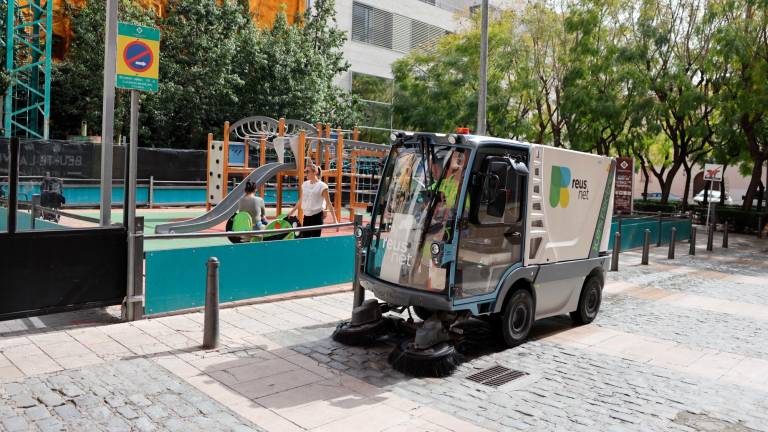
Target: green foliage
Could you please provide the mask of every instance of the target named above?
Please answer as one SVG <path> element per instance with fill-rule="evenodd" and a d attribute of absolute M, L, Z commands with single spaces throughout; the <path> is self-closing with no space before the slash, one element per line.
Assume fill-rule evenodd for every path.
<path fill-rule="evenodd" d="M 648 200 L 634 200 L 633 207 L 634 211 L 641 212 L 661 212 L 666 214 L 671 213 L 675 213 L 681 211 L 682 207 L 681 203 L 661 203 L 660 201 Z"/>
<path fill-rule="evenodd" d="M 761 166 L 768 160 L 768 0 L 585 0 L 578 2 L 532 2 L 519 14 L 508 12 L 492 15 L 489 27 L 488 135 L 518 138 L 590 152 L 636 157 L 642 170 L 654 176 L 662 187 L 662 202 L 666 202 L 674 179 L 682 170 L 688 177 L 682 201 L 688 201 L 693 167 L 708 161 L 750 168 L 752 179 L 748 193 L 752 195 L 760 183 Z M 458 126 L 474 126 L 476 118 L 479 44 L 478 24 L 476 20 L 468 30 L 442 37 L 433 51 L 412 53 L 395 64 L 395 128 L 446 131 Z"/>
<path fill-rule="evenodd" d="M 6 24 L 7 6 L 7 2 L 0 2 L 0 36 L 0 60 L 0 96 L 4 95 L 10 82 L 10 75 L 6 69 L 6 51 L 5 47 L 6 31 Z M 0 118 L 0 123 L 3 121 Z"/>
<path fill-rule="evenodd" d="M 477 86 L 479 67 L 479 28 L 476 22 L 474 27 L 466 32 L 448 35 L 442 38 L 432 50 L 415 52 L 393 64 L 395 83 L 394 108 L 396 126 L 405 129 L 446 132 L 459 127 L 470 127 L 474 130 L 477 107 Z M 488 102 L 488 135 L 527 138 L 535 133 L 533 126 L 525 120 L 534 105 L 533 100 L 537 97 L 533 72 L 530 67 L 529 54 L 523 47 L 527 43 L 517 30 L 521 18 L 512 12 L 504 12 L 489 23 Z"/>
<path fill-rule="evenodd" d="M 246 0 L 171 0 L 167 7 L 167 17 L 161 19 L 144 10 L 133 7 L 132 2 L 122 0 L 120 17 L 122 21 L 159 26 L 161 30 L 161 58 L 159 92 L 141 95 L 140 142 L 144 145 L 162 147 L 199 148 L 204 145 L 206 135 L 211 132 L 220 134 L 224 121 L 234 121 L 253 115 L 294 118 L 311 122 L 320 121 L 348 126 L 355 121 L 355 114 L 345 94 L 332 84 L 334 77 L 348 68 L 341 51 L 345 38 L 344 33 L 336 29 L 333 0 L 313 1 L 313 8 L 300 17 L 298 25 L 288 25 L 286 15 L 280 12 L 272 29 L 260 29 L 255 26 Z M 100 130 L 104 25 L 104 0 L 90 0 L 83 9 L 70 9 L 74 39 L 65 61 L 56 66 L 53 84 L 53 134 L 60 136 L 78 131 L 82 119 L 88 121 L 91 132 L 98 135 Z M 119 91 L 117 96 L 115 135 L 127 133 L 128 98 L 126 92 Z"/>

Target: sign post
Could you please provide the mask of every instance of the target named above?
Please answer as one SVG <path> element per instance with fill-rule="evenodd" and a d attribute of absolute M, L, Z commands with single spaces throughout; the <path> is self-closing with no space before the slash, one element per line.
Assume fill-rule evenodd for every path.
<path fill-rule="evenodd" d="M 115 82 L 115 74 L 116 40 L 115 29 L 118 24 L 118 0 L 106 0 L 104 67 L 103 78 L 103 86 L 101 144 L 101 172 L 100 195 L 100 226 L 111 226 L 111 221 L 112 168 L 113 160 Z"/>
<path fill-rule="evenodd" d="M 116 78 L 116 87 L 130 90 L 130 141 L 127 153 L 125 194 L 124 215 L 125 225 L 128 232 L 128 273 L 125 316 L 129 320 L 141 319 L 143 298 L 142 286 L 136 286 L 135 272 L 136 262 L 135 252 L 137 231 L 135 223 L 136 201 L 136 185 L 139 111 L 139 91 L 155 92 L 158 90 L 160 29 L 123 23 L 118 23 Z"/>
<path fill-rule="evenodd" d="M 614 213 L 632 214 L 633 208 L 633 181 L 634 177 L 633 158 L 629 157 L 616 157 L 616 172 L 614 192 Z"/>
<path fill-rule="evenodd" d="M 707 213 L 706 224 L 709 230 L 709 224 L 712 205 L 712 200 L 713 182 L 722 182 L 723 176 L 723 165 L 719 164 L 705 164 L 704 173 L 703 179 L 710 182 L 710 186 L 708 194 L 706 197 L 708 202 L 708 209 Z M 725 192 L 723 187 L 720 188 L 720 193 L 724 194 Z"/>

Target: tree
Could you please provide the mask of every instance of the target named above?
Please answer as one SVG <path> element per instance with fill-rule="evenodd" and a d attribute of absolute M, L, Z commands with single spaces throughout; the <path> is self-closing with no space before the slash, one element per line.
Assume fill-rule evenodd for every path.
<path fill-rule="evenodd" d="M 653 103 L 646 123 L 653 134 L 658 127 L 666 135 L 672 145 L 672 152 L 665 154 L 664 163 L 659 166 L 651 165 L 651 171 L 661 186 L 662 202 L 667 203 L 673 180 L 681 168 L 687 171 L 688 177 L 683 198 L 684 206 L 687 202 L 690 185 L 690 159 L 695 159 L 707 151 L 714 132 L 710 125 L 710 119 L 714 111 L 712 94 L 714 77 L 707 74 L 702 64 L 709 54 L 714 25 L 703 20 L 704 6 L 701 0 L 645 0 L 635 12 L 633 33 L 634 37 L 632 58 L 638 70 L 642 72 L 639 83 L 653 96 Z"/>
<path fill-rule="evenodd" d="M 630 28 L 621 14 L 630 2 L 622 1 L 607 2 L 597 1 L 587 1 L 571 7 L 565 20 L 566 30 L 573 39 L 568 56 L 569 67 L 564 79 L 562 109 L 571 148 L 606 155 L 614 150 L 617 155 L 628 156 L 632 154 L 633 144 L 642 137 L 630 133 L 642 125 L 643 106 L 648 103 L 641 91 L 636 68 L 631 67 L 631 53 L 627 46 Z"/>
<path fill-rule="evenodd" d="M 348 126 L 355 120 L 355 113 L 345 93 L 333 85 L 334 77 L 348 67 L 341 53 L 345 35 L 334 26 L 334 1 L 319 0 L 297 20 L 297 24 L 289 27 L 284 13 L 280 13 L 273 28 L 260 29 L 255 26 L 246 0 L 169 0 L 165 18 L 160 19 L 143 9 L 132 6 L 134 2 L 121 0 L 121 20 L 146 25 L 155 25 L 161 28 L 160 80 L 158 92 L 141 96 L 140 144 L 159 147 L 202 148 L 209 132 L 220 133 L 225 120 L 234 121 L 250 115 L 297 118 L 311 122 L 322 121 Z M 53 84 L 53 132 L 60 136 L 76 131 L 82 119 L 88 121 L 95 133 L 100 133 L 102 78 L 104 18 L 104 0 L 89 0 L 83 8 L 68 7 L 74 35 L 72 45 L 64 61 L 56 65 Z M 117 92 L 115 134 L 126 133 L 128 102 L 124 92 Z"/>
<path fill-rule="evenodd" d="M 83 121 L 87 122 L 91 133 L 100 134 L 101 125 L 103 78 L 105 0 L 89 0 L 86 7 L 79 8 L 68 2 L 63 3 L 64 13 L 71 18 L 71 27 L 74 33 L 68 53 L 63 62 L 53 62 L 52 67 L 51 98 L 51 136 L 55 138 L 64 138 L 70 134 L 77 134 Z M 120 20 L 153 26 L 155 17 L 152 13 L 136 7 L 130 0 L 120 0 L 119 5 Z M 128 99 L 124 93 L 117 91 L 115 103 L 115 136 L 126 134 L 129 117 Z"/>
<path fill-rule="evenodd" d="M 276 117 L 282 116 L 313 121 L 332 122 L 341 126 L 351 126 L 356 119 L 356 114 L 350 107 L 348 95 L 334 84 L 335 77 L 350 68 L 341 51 L 347 35 L 336 27 L 334 0 L 318 0 L 301 16 L 297 25 L 288 25 L 284 12 L 278 15 L 272 28 L 246 32 L 239 50 L 246 61 L 242 61 L 241 76 L 242 80 L 240 110 L 244 113 L 268 113 Z"/>
<path fill-rule="evenodd" d="M 417 50 L 393 64 L 395 87 L 394 104 L 395 126 L 404 129 L 436 131 L 453 131 L 456 127 L 475 125 L 477 112 L 477 84 L 479 77 L 479 54 L 480 38 L 479 23 L 476 19 L 469 31 L 443 36 L 433 48 Z M 502 12 L 490 19 L 488 39 L 488 102 L 487 131 L 489 135 L 505 137 L 530 139 L 536 131 L 528 120 L 534 105 L 534 99 L 539 91 L 531 66 L 532 60 L 531 55 L 520 31 L 520 18 L 514 12 Z"/>
<path fill-rule="evenodd" d="M 718 130 L 730 150 L 729 154 L 742 150 L 742 158 L 751 169 L 751 179 L 745 197 L 743 208 L 747 210 L 751 209 L 754 197 L 761 183 L 762 168 L 768 159 L 768 0 L 723 0 L 714 2 L 710 19 L 715 20 L 724 20 L 727 25 L 720 26 L 714 37 L 714 53 L 709 64 L 712 69 L 718 69 L 728 71 L 721 81 L 722 89 L 719 94 L 720 120 Z M 768 186 L 768 171 L 763 187 Z"/>

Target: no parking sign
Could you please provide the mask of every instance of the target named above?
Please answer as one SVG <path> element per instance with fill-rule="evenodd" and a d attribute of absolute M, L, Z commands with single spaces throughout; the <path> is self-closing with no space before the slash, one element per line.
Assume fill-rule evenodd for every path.
<path fill-rule="evenodd" d="M 157 92 L 158 88 L 159 58 L 159 49 L 160 33 L 159 29 L 124 23 L 118 23 L 116 82 L 116 87 L 132 90 Z"/>

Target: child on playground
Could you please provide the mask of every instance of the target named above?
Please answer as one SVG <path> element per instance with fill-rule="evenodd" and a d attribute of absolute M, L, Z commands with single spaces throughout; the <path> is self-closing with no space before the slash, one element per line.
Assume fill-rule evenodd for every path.
<path fill-rule="evenodd" d="M 338 223 L 330 198 L 328 185 L 320 179 L 321 172 L 320 167 L 311 163 L 305 170 L 305 174 L 307 178 L 302 185 L 302 198 L 290 212 L 287 217 L 293 216 L 300 208 L 303 212 L 304 216 L 302 226 L 316 226 L 323 225 L 324 215 L 324 211 L 330 210 L 334 223 Z M 320 237 L 321 230 L 315 230 L 305 231 L 301 233 L 301 238 Z"/>
<path fill-rule="evenodd" d="M 259 230 L 264 229 L 268 223 L 266 219 L 266 211 L 264 199 L 256 195 L 256 185 L 250 181 L 246 183 L 244 196 L 240 201 L 238 210 L 249 213 L 253 224 L 253 228 Z"/>

